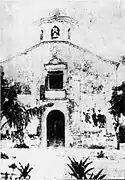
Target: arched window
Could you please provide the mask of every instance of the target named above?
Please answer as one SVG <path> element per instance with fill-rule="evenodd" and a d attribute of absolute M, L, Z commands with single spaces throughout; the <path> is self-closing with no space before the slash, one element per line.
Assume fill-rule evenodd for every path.
<path fill-rule="evenodd" d="M 69 27 L 68 32 L 68 39 L 71 39 L 71 31 Z"/>
<path fill-rule="evenodd" d="M 51 30 L 51 38 L 54 39 L 58 38 L 60 35 L 60 29 L 56 26 L 54 26 Z"/>

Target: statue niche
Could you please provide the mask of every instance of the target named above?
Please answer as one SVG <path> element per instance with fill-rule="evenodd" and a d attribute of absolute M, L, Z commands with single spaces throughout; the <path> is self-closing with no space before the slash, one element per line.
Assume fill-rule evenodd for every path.
<path fill-rule="evenodd" d="M 51 39 L 57 39 L 60 35 L 60 29 L 56 26 L 54 26 L 51 30 Z"/>

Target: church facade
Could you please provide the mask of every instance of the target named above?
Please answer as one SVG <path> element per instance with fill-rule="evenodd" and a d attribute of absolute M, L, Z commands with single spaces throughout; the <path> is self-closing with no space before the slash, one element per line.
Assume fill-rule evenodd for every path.
<path fill-rule="evenodd" d="M 25 94 L 19 96 L 25 104 L 29 103 L 30 106 L 46 106 L 41 118 L 41 146 L 46 147 L 59 145 L 67 147 L 74 143 L 74 135 L 78 137 L 81 133 L 79 129 L 83 122 L 83 132 L 84 130 L 84 122 L 83 112 L 88 108 L 92 108 L 96 106 L 107 110 L 108 104 L 111 94 L 112 87 L 115 85 L 116 71 L 114 70 L 115 64 L 111 64 L 108 60 L 102 58 L 94 54 L 88 50 L 80 47 L 72 42 L 74 29 L 77 25 L 77 21 L 70 17 L 61 14 L 57 9 L 53 14 L 45 18 L 41 18 L 39 26 L 40 30 L 40 40 L 38 44 L 31 49 L 26 50 L 23 55 L 8 62 L 3 64 L 5 75 L 12 80 L 30 86 L 31 95 Z M 50 107 L 45 105 L 50 104 Z"/>

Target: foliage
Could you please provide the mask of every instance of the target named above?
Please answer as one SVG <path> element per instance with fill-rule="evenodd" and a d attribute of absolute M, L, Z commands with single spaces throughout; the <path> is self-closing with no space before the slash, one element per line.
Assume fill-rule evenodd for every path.
<path fill-rule="evenodd" d="M 23 144 L 19 147 L 26 147 L 25 143 L 24 142 L 24 133 L 23 131 L 27 126 L 30 121 L 31 117 L 37 115 L 37 116 L 41 114 L 43 110 L 43 108 L 41 106 L 37 108 L 37 107 L 26 109 L 25 106 L 23 106 L 20 102 L 16 100 L 16 101 L 13 102 L 13 104 L 2 112 L 3 114 L 7 119 L 7 121 L 1 126 L 1 130 L 5 125 L 7 123 L 8 123 L 10 127 L 15 127 L 17 131 L 15 132 L 13 132 L 13 136 L 17 138 L 18 140 L 19 138 L 20 144 Z"/>
<path fill-rule="evenodd" d="M 8 95 L 8 99 L 9 101 L 8 106 L 11 106 L 12 104 L 11 98 L 12 99 L 14 94 L 13 89 L 10 90 L 9 84 L 8 80 L 4 78 L 4 72 L 1 72 L 1 110 L 3 110 L 5 106 L 5 100 Z M 1 120 L 2 118 L 2 113 L 1 115 Z"/>
<path fill-rule="evenodd" d="M 9 179 L 12 180 L 13 179 L 13 176 L 17 175 L 16 176 L 15 178 L 14 176 L 14 179 L 24 180 L 25 179 L 30 179 L 31 176 L 29 174 L 33 168 L 31 167 L 30 166 L 29 162 L 26 166 L 22 166 L 22 165 L 23 164 L 19 163 L 20 166 L 19 167 L 14 163 L 8 166 L 8 167 L 12 169 L 13 171 L 14 172 L 15 169 L 18 169 L 20 173 L 19 175 L 15 174 L 16 173 L 7 173 L 8 172 L 4 173 L 1 173 L 1 175 L 2 175 L 4 179 L 9 180 Z"/>
<path fill-rule="evenodd" d="M 96 87 L 93 83 L 91 86 L 93 95 L 95 93 L 99 94 L 102 90 L 103 89 L 103 85 L 102 84 L 97 86 Z"/>
<path fill-rule="evenodd" d="M 29 85 L 23 84 L 21 84 L 21 90 L 22 94 L 31 94 L 31 91 Z"/>
<path fill-rule="evenodd" d="M 102 168 L 97 174 L 95 174 L 92 172 L 91 174 L 91 171 L 95 168 L 88 168 L 88 167 L 92 162 L 93 161 L 88 162 L 89 157 L 88 159 L 87 157 L 84 161 L 82 160 L 79 161 L 81 162 L 77 162 L 74 158 L 72 159 L 69 157 L 68 157 L 71 163 L 72 164 L 68 164 L 68 167 L 71 169 L 72 173 L 69 172 L 69 174 L 77 179 L 81 180 L 84 179 L 102 179 L 107 175 L 101 175 L 101 174 L 103 170 Z"/>
<path fill-rule="evenodd" d="M 25 166 L 24 166 L 20 163 L 19 162 L 20 165 L 21 166 L 16 168 L 20 171 L 20 177 L 18 178 L 22 179 L 20 178 L 26 179 L 26 178 L 30 179 L 30 175 L 29 174 L 33 168 L 29 166 L 31 165 L 29 163 Z"/>
<path fill-rule="evenodd" d="M 4 153 L 1 152 L 1 156 L 0 154 L 1 159 L 9 159 L 8 155 Z"/>
<path fill-rule="evenodd" d="M 21 83 L 19 82 L 15 82 L 14 84 L 16 93 L 19 94 L 23 93 L 22 92 L 21 87 Z"/>
<path fill-rule="evenodd" d="M 122 114 L 125 115 L 125 111 L 124 107 L 125 103 L 125 82 L 121 82 L 123 83 L 119 86 L 114 87 L 113 90 L 111 100 L 109 101 L 111 105 L 110 112 L 112 114 L 115 116 L 118 115 L 119 117 L 121 113 Z"/>
<path fill-rule="evenodd" d="M 77 162 L 73 157 L 73 161 L 70 157 L 68 157 L 71 163 L 71 165 L 68 164 L 69 168 L 71 169 L 72 173 L 69 173 L 70 175 L 75 177 L 77 179 L 84 179 L 82 178 L 87 179 L 87 173 L 93 169 L 95 168 L 91 168 L 87 170 L 88 165 L 92 163 L 92 161 L 88 163 L 86 163 L 88 159 L 88 158 L 83 161 L 82 160 L 79 162 Z"/>
<path fill-rule="evenodd" d="M 113 90 L 111 98 L 111 100 L 109 101 L 111 105 L 111 109 L 110 107 L 109 111 L 114 117 L 115 121 L 115 127 L 116 125 L 115 129 L 117 129 L 118 125 L 119 127 L 118 116 L 119 118 L 121 114 L 125 115 L 125 82 L 121 82 L 123 83 L 119 86 L 114 87 Z"/>
<path fill-rule="evenodd" d="M 6 134 L 1 133 L 0 136 L 1 134 L 1 140 L 7 139 L 11 139 L 10 136 L 9 136 Z M 6 132 L 8 132 L 7 129 Z"/>
<path fill-rule="evenodd" d="M 11 106 L 8 105 L 9 101 L 5 102 L 5 105 L 3 109 L 2 113 L 7 119 L 7 120 L 1 127 L 1 129 L 8 123 L 10 127 L 11 129 L 11 127 L 15 127 L 17 130 L 15 134 L 14 135 L 19 139 L 20 143 L 20 144 L 24 144 L 24 140 L 23 139 L 24 135 L 23 131 L 25 127 L 26 128 L 28 124 L 29 121 L 30 123 L 30 115 L 25 108 L 19 101 L 15 100 L 14 99 Z"/>
<path fill-rule="evenodd" d="M 10 128 L 14 127 L 17 131 L 14 132 L 13 135 L 14 136 L 18 139 L 19 139 L 21 146 L 19 147 L 26 147 L 25 143 L 24 142 L 24 133 L 23 131 L 27 126 L 30 121 L 32 116 L 36 116 L 39 118 L 47 106 L 48 107 L 52 107 L 53 105 L 53 103 L 48 103 L 42 106 L 30 108 L 26 108 L 22 103 L 18 101 L 17 94 L 19 94 L 22 92 L 21 87 L 22 87 L 20 83 L 21 82 L 15 82 L 14 85 L 8 85 L 8 81 L 4 79 L 4 73 L 3 71 L 1 76 L 2 86 L 2 92 L 6 91 L 4 87 L 7 85 L 8 87 L 6 95 L 7 96 L 3 98 L 3 100 L 1 108 L 1 119 L 5 116 L 7 120 L 4 124 L 2 124 L 1 129 L 1 131 L 6 124 L 7 124 L 11 127 Z M 29 90 L 31 89 L 27 89 L 27 92 L 31 91 Z M 28 86 L 26 86 L 24 87 L 28 88 Z M 2 98 L 3 96 L 5 94 L 2 94 Z"/>
<path fill-rule="evenodd" d="M 8 86 L 6 90 L 4 85 L 3 87 L 2 85 L 2 96 L 3 100 L 1 106 L 1 120 L 2 118 L 2 117 L 7 115 L 9 109 L 14 103 L 17 98 L 17 94 L 15 88 L 15 86 L 11 86 L 11 87 Z"/>
<path fill-rule="evenodd" d="M 48 103 L 43 106 L 36 107 L 30 108 L 27 109 L 22 103 L 18 101 L 17 96 L 16 89 L 15 91 L 15 86 L 12 86 L 8 94 L 7 99 L 4 103 L 2 107 L 1 115 L 2 117 L 5 116 L 7 120 L 1 127 L 1 131 L 5 125 L 6 124 L 8 123 L 10 127 L 15 127 L 17 131 L 15 132 L 14 136 L 18 139 L 19 139 L 21 146 L 19 147 L 26 147 L 25 143 L 24 142 L 24 135 L 23 131 L 27 126 L 30 121 L 32 116 L 36 116 L 40 117 L 43 112 L 43 110 L 44 112 L 46 107 L 52 107 L 53 105 L 53 103 Z"/>
<path fill-rule="evenodd" d="M 3 104 L 2 106 L 1 117 L 5 116 L 7 120 L 1 127 L 1 131 L 5 125 L 5 124 L 9 124 L 10 128 L 13 127 L 15 127 L 17 130 L 17 134 L 18 134 L 17 138 L 19 139 L 21 144 L 24 144 L 23 137 L 24 136 L 23 129 L 25 129 L 30 121 L 31 117 L 34 112 L 32 112 L 32 110 L 28 110 L 26 109 L 24 105 L 20 103 L 17 99 L 17 95 L 15 90 L 12 86 L 8 94 L 7 99 Z M 31 115 L 30 111 L 33 113 Z"/>
<path fill-rule="evenodd" d="M 69 111 L 69 119 L 71 120 L 72 119 L 72 114 L 74 112 L 74 106 L 75 106 L 75 103 L 74 100 L 71 99 L 69 99 L 68 111 Z M 71 121 L 70 122 L 71 122 Z"/>
<path fill-rule="evenodd" d="M 4 180 L 9 180 L 10 179 L 9 176 L 10 174 L 6 172 L 4 173 L 0 173 L 3 177 L 2 180 L 4 177 Z"/>
<path fill-rule="evenodd" d="M 9 165 L 9 168 L 13 169 L 13 172 L 15 168 L 16 170 L 17 166 L 14 162 L 13 164 Z"/>
<path fill-rule="evenodd" d="M 29 85 L 24 83 L 18 82 L 14 82 L 14 84 L 15 90 L 17 94 L 31 94 L 31 91 Z"/>
<path fill-rule="evenodd" d="M 23 125 L 24 126 L 26 127 L 27 123 L 31 120 L 30 119 L 27 113 L 26 114 L 26 110 L 25 108 L 20 102 L 16 101 L 15 100 L 11 106 L 6 108 L 6 106 L 2 112 L 5 117 L 7 118 L 9 126 L 12 127 L 14 125 L 15 128 L 16 126 L 17 130 L 22 129 L 23 129 Z M 3 127 L 2 125 L 1 129 Z M 6 104 L 8 103 L 7 101 Z"/>
<path fill-rule="evenodd" d="M 86 61 L 85 60 L 84 67 L 82 69 L 83 72 L 88 72 L 89 70 L 90 68 L 91 70 L 92 64 L 90 62 Z"/>
<path fill-rule="evenodd" d="M 106 175 L 105 174 L 101 175 L 101 174 L 103 170 L 102 168 L 97 174 L 93 174 L 93 172 L 90 176 L 89 179 L 104 179 Z"/>

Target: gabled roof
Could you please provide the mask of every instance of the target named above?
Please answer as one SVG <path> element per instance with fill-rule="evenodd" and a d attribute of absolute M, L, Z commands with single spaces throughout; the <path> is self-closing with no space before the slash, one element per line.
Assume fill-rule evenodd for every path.
<path fill-rule="evenodd" d="M 30 51 L 32 51 L 36 49 L 42 45 L 47 44 L 57 44 L 61 43 L 70 45 L 70 46 L 79 50 L 83 52 L 87 52 L 93 55 L 99 59 L 103 61 L 111 64 L 116 66 L 117 65 L 119 64 L 119 61 L 107 59 L 100 56 L 96 54 L 95 54 L 89 50 L 87 49 L 85 49 L 79 46 L 68 41 L 59 40 L 55 41 L 51 41 L 53 40 L 49 41 L 41 41 L 34 45 L 29 48 L 25 49 L 25 51 L 23 52 L 21 52 L 17 54 L 16 55 L 11 57 L 7 59 L 2 61 L 1 63 L 0 61 L 0 65 L 2 65 L 9 62 L 10 61 L 18 57 L 23 55 L 27 55 Z M 65 64 L 64 61 L 63 64 Z"/>

